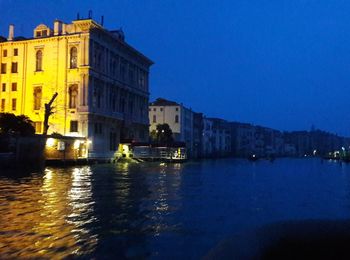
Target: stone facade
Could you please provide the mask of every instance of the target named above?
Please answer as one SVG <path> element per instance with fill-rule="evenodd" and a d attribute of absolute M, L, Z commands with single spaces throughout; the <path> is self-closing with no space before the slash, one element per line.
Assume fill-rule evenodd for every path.
<path fill-rule="evenodd" d="M 189 155 L 192 156 L 193 150 L 193 135 L 194 133 L 193 128 L 194 124 L 193 123 L 194 113 L 191 109 L 187 108 L 181 104 L 175 102 L 160 98 L 150 103 L 149 108 L 150 131 L 155 130 L 158 124 L 168 124 L 172 130 L 175 141 L 180 142 L 185 142 L 187 149 Z"/>
<path fill-rule="evenodd" d="M 14 28 L 11 24 L 8 38 L 0 37 L 0 112 L 7 112 L 27 115 L 35 123 L 36 133 L 42 133 L 44 117 L 44 104 L 48 102 L 56 91 L 58 95 L 53 104 L 54 113 L 50 118 L 49 134 L 54 132 L 68 136 L 86 137 L 90 140 L 89 157 L 96 158 L 109 158 L 113 156 L 121 139 L 126 138 L 142 141 L 148 140 L 148 133 L 149 71 L 152 61 L 126 43 L 124 38 L 124 34 L 121 30 L 109 31 L 91 19 L 80 19 L 68 24 L 56 20 L 53 25 L 54 30 L 43 24 L 36 27 L 33 32 L 33 38 L 14 37 Z"/>

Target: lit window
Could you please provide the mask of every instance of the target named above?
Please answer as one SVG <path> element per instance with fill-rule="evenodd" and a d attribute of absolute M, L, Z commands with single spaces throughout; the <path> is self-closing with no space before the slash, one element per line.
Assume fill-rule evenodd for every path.
<path fill-rule="evenodd" d="M 77 68 L 77 49 L 76 47 L 72 47 L 70 50 L 70 67 L 71 69 L 76 68 Z"/>
<path fill-rule="evenodd" d="M 16 56 L 18 56 L 18 49 L 16 47 L 13 51 L 13 55 Z"/>
<path fill-rule="evenodd" d="M 78 132 L 78 121 L 70 121 L 70 132 Z"/>
<path fill-rule="evenodd" d="M 38 121 L 39 122 L 34 122 L 35 133 L 36 133 L 40 134 L 42 131 L 42 122 Z"/>
<path fill-rule="evenodd" d="M 12 99 L 12 110 L 15 111 L 16 109 L 16 99 Z"/>
<path fill-rule="evenodd" d="M 4 112 L 5 110 L 5 99 L 1 99 L 1 112 Z"/>
<path fill-rule="evenodd" d="M 69 108 L 71 108 L 72 109 L 77 107 L 78 91 L 78 87 L 77 85 L 73 85 L 69 87 Z"/>
<path fill-rule="evenodd" d="M 36 53 L 36 71 L 42 71 L 42 57 L 43 55 L 41 50 L 38 50 Z"/>
<path fill-rule="evenodd" d="M 41 87 L 37 87 L 35 88 L 34 89 L 34 110 L 40 110 L 41 105 L 42 91 Z"/>
<path fill-rule="evenodd" d="M 17 91 L 17 83 L 12 83 L 11 88 L 12 91 Z"/>
<path fill-rule="evenodd" d="M 11 73 L 18 73 L 18 63 L 16 62 L 12 62 L 11 71 Z"/>
<path fill-rule="evenodd" d="M 6 74 L 6 63 L 2 63 L 1 66 L 1 74 Z"/>

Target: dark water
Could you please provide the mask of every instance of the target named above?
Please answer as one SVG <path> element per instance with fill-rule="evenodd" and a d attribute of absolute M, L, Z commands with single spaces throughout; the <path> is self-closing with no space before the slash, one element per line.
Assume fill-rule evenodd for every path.
<path fill-rule="evenodd" d="M 55 258 L 73 257 L 94 258 L 145 258 L 162 259 L 177 258 L 196 259 L 204 256 L 221 241 L 236 233 L 256 228 L 279 221 L 314 219 L 327 219 L 334 220 L 350 218 L 350 165 L 312 159 L 279 159 L 272 163 L 267 161 L 250 162 L 243 160 L 225 159 L 179 164 L 162 164 L 158 163 L 82 166 L 62 169 L 48 168 L 43 173 L 34 173 L 20 177 L 10 177 L 2 172 L 0 176 L 0 256 L 4 258 L 34 257 Z"/>

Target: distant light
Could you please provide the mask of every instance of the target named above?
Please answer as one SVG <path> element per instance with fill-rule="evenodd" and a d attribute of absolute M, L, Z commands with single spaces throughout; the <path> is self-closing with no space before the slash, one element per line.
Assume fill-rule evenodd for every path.
<path fill-rule="evenodd" d="M 49 147 L 53 147 L 55 145 L 56 141 L 54 138 L 48 138 L 46 142 L 46 146 Z"/>

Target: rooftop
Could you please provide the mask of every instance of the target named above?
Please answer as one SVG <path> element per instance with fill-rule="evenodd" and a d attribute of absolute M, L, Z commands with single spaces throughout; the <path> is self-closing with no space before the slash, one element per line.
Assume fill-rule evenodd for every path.
<path fill-rule="evenodd" d="M 163 98 L 157 98 L 156 100 L 150 103 L 150 106 L 179 106 L 180 104 L 176 103 L 178 102 L 168 100 Z"/>

